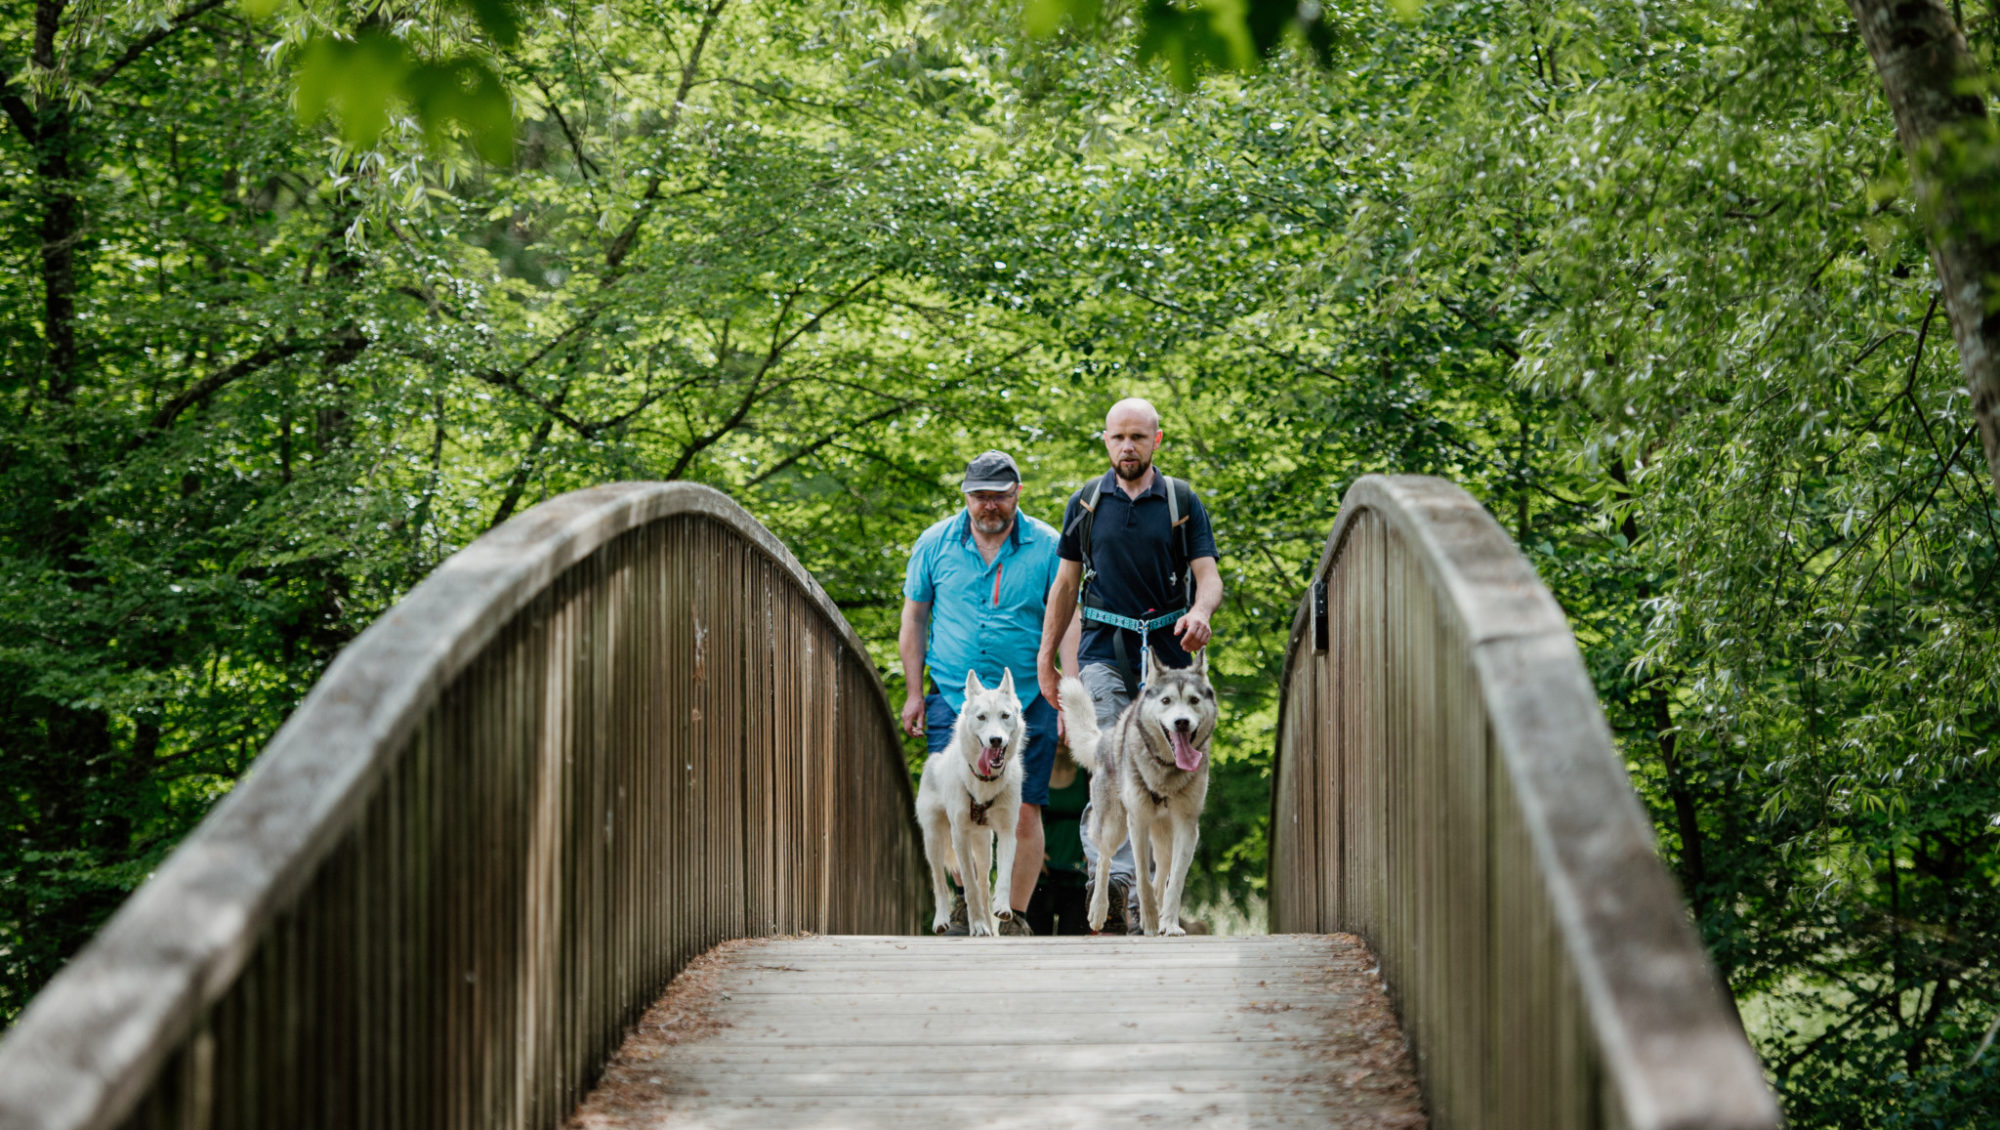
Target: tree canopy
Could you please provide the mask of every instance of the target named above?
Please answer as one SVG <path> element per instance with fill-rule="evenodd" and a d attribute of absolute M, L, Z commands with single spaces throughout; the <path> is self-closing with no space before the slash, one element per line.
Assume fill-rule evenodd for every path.
<path fill-rule="evenodd" d="M 790 545 L 857 626 L 891 686 L 902 564 L 916 533 L 953 509 L 965 459 L 996 446 L 1021 461 L 1025 510 L 1049 521 L 1104 457 L 1094 434 L 1113 399 L 1147 394 L 1166 416 L 1161 466 L 1200 489 L 1213 514 L 1227 592 L 1214 651 L 1227 711 L 1192 896 L 1212 915 L 1257 914 L 1279 666 L 1292 611 L 1347 483 L 1370 471 L 1425 472 L 1458 480 L 1491 508 L 1565 606 L 1666 856 L 1793 1122 L 1804 1127 L 2000 1125 L 2000 516 L 1931 249 L 1940 213 L 1916 187 L 1862 29 L 1832 0 L 1442 0 L 1333 8 L 1327 34 L 1260 31 L 1248 53 L 1205 55 L 1169 34 L 1214 8 L 829 4 L 821 0 L 379 5 L 32 0 L 0 14 L 0 408 L 0 1017 L 10 1016 L 239 775 L 340 646 L 455 549 L 545 496 L 611 479 L 693 479 L 727 490 Z M 1970 59 L 1992 74 L 2000 15 L 1952 9 Z M 354 74 L 369 65 L 394 76 L 371 109 Z"/>

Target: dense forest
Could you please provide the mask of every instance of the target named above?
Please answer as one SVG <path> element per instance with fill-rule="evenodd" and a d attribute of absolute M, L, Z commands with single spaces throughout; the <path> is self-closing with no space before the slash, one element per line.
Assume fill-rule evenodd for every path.
<path fill-rule="evenodd" d="M 998 446 L 1022 462 L 1025 511 L 1048 520 L 1104 456 L 1094 434 L 1113 398 L 1150 395 L 1166 416 L 1162 468 L 1192 480 L 1212 507 L 1227 591 L 1213 651 L 1228 705 L 1196 880 L 1203 914 L 1256 921 L 1279 662 L 1294 604 L 1347 484 L 1370 471 L 1430 472 L 1462 482 L 1502 521 L 1567 610 L 1660 843 L 1790 1118 L 1799 1127 L 2000 1126 L 2000 510 L 1980 439 L 1982 313 L 1939 275 L 1989 242 L 2000 156 L 1990 132 L 1921 162 L 1859 0 L 1399 0 L 1328 7 L 1311 35 L 1259 34 L 1265 56 L 1195 32 L 1225 6 L 858 4 L 845 0 L 404 1 L 10 0 L 0 14 L 0 1020 L 11 1016 L 233 782 L 338 649 L 448 554 L 545 496 L 610 479 L 692 479 L 727 490 L 795 550 L 870 643 L 891 692 L 902 564 L 916 533 L 953 508 L 965 458 Z M 1981 124 L 2000 47 L 2000 7 L 1926 2 L 1968 45 L 1954 98 Z"/>

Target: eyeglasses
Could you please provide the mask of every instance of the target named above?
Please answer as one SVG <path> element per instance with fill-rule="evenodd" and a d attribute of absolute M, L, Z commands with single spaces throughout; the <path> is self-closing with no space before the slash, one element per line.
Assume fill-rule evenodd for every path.
<path fill-rule="evenodd" d="M 973 491 L 967 493 L 968 499 L 974 503 L 982 505 L 991 505 L 1011 500 L 1015 497 L 1015 490 L 1007 491 Z"/>

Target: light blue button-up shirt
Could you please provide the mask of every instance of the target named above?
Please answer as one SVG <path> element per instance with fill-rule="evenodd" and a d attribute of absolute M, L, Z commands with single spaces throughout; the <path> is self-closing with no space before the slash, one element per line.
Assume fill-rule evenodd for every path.
<path fill-rule="evenodd" d="M 907 567 L 904 595 L 908 600 L 931 604 L 925 661 L 934 682 L 954 710 L 962 709 L 967 671 L 975 669 L 986 686 L 996 686 L 1004 670 L 1012 669 L 1016 691 L 1025 707 L 1039 698 L 1036 666 L 1047 596 L 1059 565 L 1057 532 L 1049 525 L 1018 511 L 1012 531 L 989 565 L 982 557 L 972 535 L 969 512 L 964 510 L 929 527 L 916 541 Z"/>

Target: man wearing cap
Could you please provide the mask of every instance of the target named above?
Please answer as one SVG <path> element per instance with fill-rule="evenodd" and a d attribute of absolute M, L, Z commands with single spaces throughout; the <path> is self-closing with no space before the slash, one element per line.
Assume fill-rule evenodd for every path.
<path fill-rule="evenodd" d="M 1135 695 L 1143 650 L 1149 649 L 1168 666 L 1183 667 L 1210 641 L 1210 619 L 1224 596 L 1208 512 L 1190 486 L 1156 471 L 1152 458 L 1164 439 L 1157 410 L 1144 399 L 1130 398 L 1115 403 L 1107 415 L 1103 437 L 1111 467 L 1101 478 L 1072 494 L 1064 513 L 1059 552 L 1062 561 L 1051 591 L 1037 662 L 1038 683 L 1044 695 L 1055 693 L 1059 648 L 1064 671 L 1076 672 L 1092 694 L 1099 725 L 1108 730 Z M 1130 932 L 1138 932 L 1137 914 L 1125 915 L 1125 898 L 1135 871 L 1129 843 L 1115 854 L 1109 873 L 1111 909 Z M 1081 670 L 1071 648 L 1062 645 L 1082 604 Z M 1092 875 L 1096 865 L 1096 846 L 1085 835 L 1082 846 Z"/>
<path fill-rule="evenodd" d="M 898 648 L 908 688 L 900 719 L 906 734 L 925 738 L 930 755 L 947 746 L 962 703 L 967 672 L 976 670 L 984 683 L 995 686 L 1011 668 L 1026 723 L 1022 804 L 1008 907 L 1025 911 L 1041 871 L 1045 843 L 1040 808 L 1046 804 L 1057 736 L 1057 713 L 1033 678 L 1048 594 L 1058 566 L 1056 531 L 1045 523 L 1017 512 L 1021 476 L 1012 458 L 991 450 L 970 461 L 962 485 L 966 508 L 928 528 L 917 540 L 907 566 Z M 1000 925 L 1002 935 L 1030 932 L 1019 913 Z M 953 912 L 951 933 L 964 933 L 963 909 Z M 932 681 L 931 694 L 923 694 L 923 671 L 928 666 Z"/>

